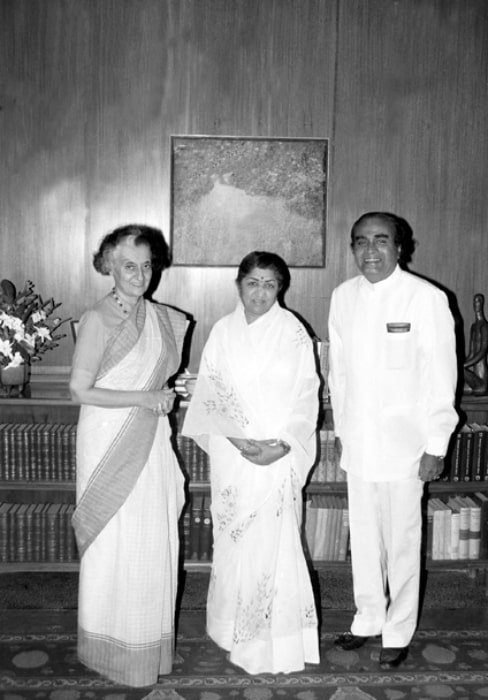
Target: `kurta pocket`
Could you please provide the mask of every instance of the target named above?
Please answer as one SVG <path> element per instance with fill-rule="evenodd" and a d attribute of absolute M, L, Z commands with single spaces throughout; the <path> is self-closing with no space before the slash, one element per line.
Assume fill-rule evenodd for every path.
<path fill-rule="evenodd" d="M 412 363 L 413 347 L 412 335 L 409 323 L 387 324 L 386 349 L 385 357 L 387 369 L 406 369 L 410 367 Z"/>

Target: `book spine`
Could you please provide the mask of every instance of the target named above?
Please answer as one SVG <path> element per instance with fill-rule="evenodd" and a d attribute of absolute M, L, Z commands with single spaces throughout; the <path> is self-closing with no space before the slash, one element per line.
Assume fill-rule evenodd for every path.
<path fill-rule="evenodd" d="M 23 446 L 23 434 L 24 424 L 17 424 L 13 426 L 12 435 L 14 458 L 15 479 L 23 482 L 26 478 L 26 475 L 24 465 L 25 460 Z"/>
<path fill-rule="evenodd" d="M 20 504 L 16 511 L 13 525 L 14 529 L 13 535 L 14 545 L 14 551 L 12 560 L 19 562 L 23 562 L 26 561 L 26 542 L 27 538 L 26 529 L 26 516 L 27 504 Z"/>
<path fill-rule="evenodd" d="M 6 428 L 5 424 L 0 424 L 0 480 L 7 480 L 8 478 L 7 462 L 6 447 L 5 448 L 6 440 Z"/>
<path fill-rule="evenodd" d="M 196 494 L 192 494 L 191 503 L 190 537 L 190 560 L 198 560 L 200 547 L 199 545 L 200 537 L 200 531 L 202 516 L 203 496 Z"/>
<path fill-rule="evenodd" d="M 36 504 L 28 504 L 25 514 L 25 560 L 29 562 L 33 562 L 33 515 Z"/>
<path fill-rule="evenodd" d="M 183 551 L 183 558 L 185 561 L 191 559 L 190 544 L 191 513 L 191 510 L 189 506 L 187 506 L 184 511 L 180 521 L 180 526 L 181 540 Z"/>
<path fill-rule="evenodd" d="M 488 496 L 482 492 L 474 494 L 480 503 L 480 559 L 488 559 Z"/>
<path fill-rule="evenodd" d="M 206 453 L 194 442 L 194 457 L 196 464 L 195 470 L 197 475 L 197 480 L 200 482 L 204 482 L 207 476 Z"/>
<path fill-rule="evenodd" d="M 431 507 L 430 503 L 428 503 L 427 510 L 425 516 L 426 520 L 425 527 L 425 531 L 423 534 L 424 540 L 424 546 L 425 556 L 426 560 L 433 560 L 433 511 Z"/>
<path fill-rule="evenodd" d="M 470 516 L 469 507 L 462 505 L 460 509 L 459 538 L 459 559 L 468 559 L 469 551 L 470 525 Z"/>
<path fill-rule="evenodd" d="M 51 467 L 50 452 L 49 429 L 49 425 L 43 424 L 40 433 L 40 452 L 41 474 L 41 479 L 48 481 L 52 480 Z"/>
<path fill-rule="evenodd" d="M 479 559 L 480 555 L 480 540 L 481 512 L 479 507 L 473 506 L 470 509 L 469 532 L 468 555 L 468 559 L 473 560 Z"/>
<path fill-rule="evenodd" d="M 42 479 L 41 468 L 41 454 L 40 435 L 42 424 L 34 424 L 32 432 L 32 446 L 31 461 L 32 477 L 34 480 L 38 480 Z"/>
<path fill-rule="evenodd" d="M 451 458 L 450 468 L 449 475 L 450 481 L 456 482 L 460 480 L 460 465 L 462 446 L 462 432 L 460 431 L 455 435 L 455 440 L 453 452 Z"/>
<path fill-rule="evenodd" d="M 15 479 L 15 472 L 14 463 L 15 465 L 14 453 L 12 437 L 12 433 L 14 426 L 11 424 L 7 424 L 5 431 L 4 459 L 6 471 L 6 480 L 11 480 Z"/>
<path fill-rule="evenodd" d="M 14 503 L 8 512 L 8 521 L 7 525 L 8 535 L 8 545 L 7 562 L 17 562 L 16 547 L 17 543 L 16 538 L 16 528 L 17 512 L 20 507 L 20 503 Z"/>
<path fill-rule="evenodd" d="M 212 557 L 213 535 L 212 530 L 211 507 L 211 500 L 209 495 L 203 497 L 202 508 L 202 516 L 200 529 L 199 550 L 199 560 L 204 561 L 211 561 Z"/>
<path fill-rule="evenodd" d="M 341 497 L 341 517 L 342 515 L 341 523 L 339 547 L 338 553 L 338 557 L 337 557 L 339 561 L 346 561 L 348 549 L 349 535 L 349 514 L 347 501 L 347 497 Z"/>
<path fill-rule="evenodd" d="M 47 561 L 59 561 L 61 556 L 60 549 L 60 524 L 62 509 L 64 504 L 58 503 L 53 503 L 48 506 L 47 515 L 46 544 Z"/>
<path fill-rule="evenodd" d="M 76 479 L 76 455 L 77 433 L 77 424 L 72 424 L 68 432 L 69 438 L 69 455 L 68 459 L 69 469 L 69 476 L 70 480 L 75 481 Z"/>
<path fill-rule="evenodd" d="M 8 512 L 13 504 L 1 502 L 0 505 L 0 562 L 4 563 L 8 562 L 9 526 Z"/>
<path fill-rule="evenodd" d="M 74 530 L 72 524 L 72 520 L 75 509 L 75 504 L 69 504 L 68 509 L 66 521 L 66 542 L 67 556 L 66 554 L 67 561 L 75 561 L 79 559 L 79 557 Z"/>
<path fill-rule="evenodd" d="M 66 503 L 61 505 L 58 515 L 57 522 L 57 559 L 60 561 L 67 561 L 67 516 L 69 504 Z"/>
<path fill-rule="evenodd" d="M 53 424 L 49 426 L 48 434 L 49 452 L 49 468 L 50 480 L 61 480 L 62 478 L 59 467 L 59 452 L 57 442 L 57 434 L 60 426 L 57 424 Z"/>
<path fill-rule="evenodd" d="M 479 430 L 474 433 L 473 448 L 473 459 L 471 475 L 471 480 L 476 481 L 480 481 L 482 477 L 484 464 L 483 463 L 485 448 L 487 433 L 485 430 Z"/>
<path fill-rule="evenodd" d="M 451 511 L 451 524 L 450 535 L 451 539 L 450 546 L 451 556 L 451 560 L 455 560 L 459 559 L 459 532 L 460 516 L 459 512 Z"/>
<path fill-rule="evenodd" d="M 473 459 L 473 442 L 474 434 L 472 430 L 463 434 L 463 440 L 464 444 L 463 449 L 463 458 L 460 467 L 461 470 L 460 475 L 460 480 L 465 481 L 470 481 L 471 479 Z"/>

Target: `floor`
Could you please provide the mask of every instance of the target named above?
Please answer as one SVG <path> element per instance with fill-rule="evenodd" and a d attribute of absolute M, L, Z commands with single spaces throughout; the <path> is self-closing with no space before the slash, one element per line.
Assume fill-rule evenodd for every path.
<path fill-rule="evenodd" d="M 72 632 L 76 632 L 76 610 L 0 610 L 1 633 L 17 633 L 21 634 L 41 632 L 61 620 Z M 465 608 L 453 610 L 423 610 L 419 624 L 419 630 L 450 630 L 463 629 L 488 630 L 488 597 L 485 609 L 473 609 Z M 322 630 L 348 630 L 350 625 L 352 613 L 348 611 L 328 610 L 322 610 Z M 200 633 L 205 627 L 205 614 L 203 610 L 182 614 L 181 619 L 190 619 Z"/>
<path fill-rule="evenodd" d="M 205 610 L 184 610 L 179 617 L 177 656 L 172 674 L 161 678 L 155 687 L 136 690 L 117 686 L 81 666 L 76 660 L 76 610 L 0 610 L 0 642 L 4 643 L 0 656 L 0 700 L 274 700 L 427 700 L 479 700 L 488 698 L 488 605 L 478 609 L 427 610 L 422 614 L 418 632 L 411 647 L 409 658 L 399 670 L 383 673 L 378 667 L 380 640 L 372 640 L 357 653 L 337 651 L 332 643 L 336 634 L 349 628 L 352 613 L 344 611 L 323 610 L 320 667 L 308 666 L 303 673 L 255 676 L 251 677 L 229 663 L 223 650 L 219 650 L 205 635 Z"/>

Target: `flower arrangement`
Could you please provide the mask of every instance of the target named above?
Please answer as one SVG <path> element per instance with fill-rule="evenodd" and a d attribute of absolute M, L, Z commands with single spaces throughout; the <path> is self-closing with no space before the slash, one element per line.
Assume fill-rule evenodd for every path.
<path fill-rule="evenodd" d="M 18 293 L 12 282 L 4 279 L 0 283 L 0 368 L 6 368 L 17 367 L 23 364 L 41 359 L 43 353 L 58 346 L 58 341 L 67 334 L 55 334 L 58 328 L 69 319 L 62 320 L 56 317 L 50 318 L 61 303 L 55 303 L 53 299 L 44 302 L 39 294 L 34 291 L 34 283 L 26 280 L 23 290 Z"/>

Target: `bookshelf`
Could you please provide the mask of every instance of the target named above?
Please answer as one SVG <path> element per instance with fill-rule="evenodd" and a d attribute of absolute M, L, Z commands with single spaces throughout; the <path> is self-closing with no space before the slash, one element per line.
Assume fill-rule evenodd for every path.
<path fill-rule="evenodd" d="M 79 566 L 72 541 L 66 552 L 70 518 L 75 501 L 74 456 L 74 431 L 78 417 L 78 408 L 68 398 L 24 398 L 20 399 L 0 399 L 0 571 L 75 571 Z M 176 443 L 182 466 L 188 476 L 188 504 L 181 522 L 185 558 L 184 565 L 188 571 L 204 571 L 209 569 L 211 558 L 208 521 L 210 492 L 208 457 L 190 441 L 182 439 L 178 432 L 187 403 L 181 400 L 173 416 L 173 427 L 176 433 Z M 26 524 L 20 520 L 28 511 L 28 517 L 39 517 L 39 509 L 43 514 L 45 528 L 50 527 L 51 539 L 55 522 L 64 523 L 65 531 L 58 535 L 55 552 L 52 541 L 45 540 L 43 553 L 32 556 L 33 542 L 20 540 L 25 536 Z M 441 480 L 425 486 L 425 502 L 435 497 L 446 500 L 451 497 L 479 492 L 488 494 L 488 477 L 477 481 L 457 481 Z M 451 569 L 465 569 L 473 572 L 488 571 L 488 556 L 485 552 L 477 559 L 425 559 L 425 565 L 428 570 Z M 488 397 L 472 397 L 464 400 L 461 405 L 461 424 L 488 424 Z M 347 491 L 345 481 L 310 481 L 303 492 L 305 500 L 315 496 L 336 497 L 344 502 Z M 203 557 L 188 549 L 191 538 L 191 509 L 194 499 L 199 505 L 198 525 L 206 518 L 205 551 Z M 50 434 L 50 460 L 58 465 L 49 472 L 27 472 L 39 459 L 43 435 Z M 314 567 L 340 568 L 351 565 L 347 556 L 344 560 L 325 559 L 312 561 Z M 5 452 L 6 433 L 11 443 L 27 444 L 26 452 L 20 451 L 20 457 Z M 332 412 L 329 404 L 323 403 L 322 426 L 333 431 Z M 71 439 L 68 455 L 72 470 L 63 471 L 63 443 L 67 438 Z M 17 473 L 11 470 L 11 459 L 22 462 L 22 472 Z M 53 505 L 53 514 L 46 508 L 42 512 L 42 504 Z M 1 512 L 1 504 L 7 504 L 7 514 Z M 10 514 L 10 527 L 4 527 Z M 450 459 L 455 445 L 453 437 Z M 488 530 L 488 521 L 481 526 Z M 65 547 L 59 555 L 59 547 Z M 488 464 L 488 450 L 485 459 Z"/>
<path fill-rule="evenodd" d="M 75 502 L 75 473 L 74 462 L 76 427 L 79 409 L 68 398 L 28 398 L 10 399 L 0 398 L 0 572 L 13 571 L 73 571 L 78 569 L 77 553 L 70 521 Z"/>
<path fill-rule="evenodd" d="M 446 501 L 455 496 L 464 496 L 479 492 L 488 494 L 488 467 L 480 481 L 466 480 L 450 481 L 447 476 L 442 480 L 426 484 L 424 498 L 425 510 L 430 499 L 435 497 Z M 433 571 L 445 569 L 468 571 L 474 575 L 482 570 L 487 576 L 487 596 L 488 594 L 488 555 L 486 551 L 488 536 L 488 512 L 481 526 L 484 530 L 484 543 L 485 551 L 475 558 L 435 559 L 423 552 L 423 566 L 428 570 Z M 347 487 L 343 474 L 340 480 L 314 481 L 313 474 L 304 490 L 305 501 L 317 495 L 326 497 L 333 496 L 344 499 L 347 494 Z M 463 401 L 460 408 L 461 421 L 460 426 L 470 423 L 488 424 L 488 397 L 473 397 Z M 350 566 L 349 555 L 342 560 L 332 559 L 313 559 L 312 564 L 315 569 L 338 569 Z M 189 489 L 190 497 L 195 493 L 210 493 L 210 485 L 207 481 L 193 480 L 190 469 Z M 322 407 L 321 424 L 322 428 L 333 432 L 333 419 L 331 405 L 325 402 Z M 446 460 L 446 471 L 451 468 L 457 437 L 453 436 L 450 449 Z M 209 563 L 187 561 L 185 565 L 189 568 L 204 569 L 209 567 Z M 178 424 L 182 419 L 186 403 L 182 401 L 178 415 Z M 427 538 L 427 529 L 432 527 L 431 523 L 425 522 L 424 533 Z M 488 447 L 483 463 L 488 464 Z M 304 508 L 305 520 L 306 522 L 306 508 Z M 180 442 L 180 451 L 184 452 Z"/>

